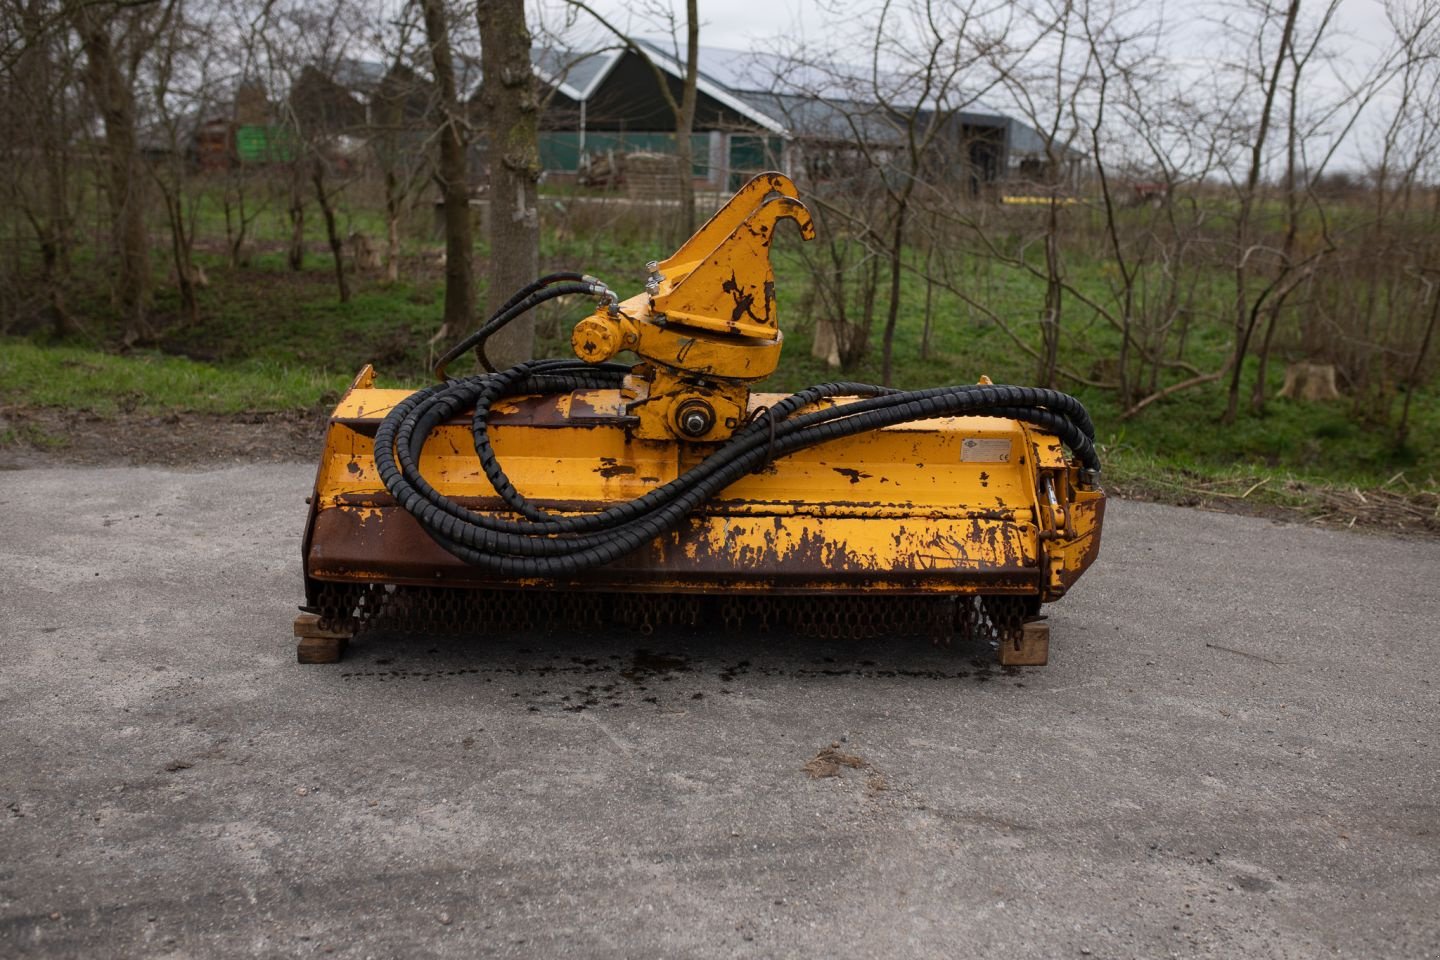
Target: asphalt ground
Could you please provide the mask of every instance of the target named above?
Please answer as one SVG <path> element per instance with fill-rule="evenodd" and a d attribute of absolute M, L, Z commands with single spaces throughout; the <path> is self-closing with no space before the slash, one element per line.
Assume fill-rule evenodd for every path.
<path fill-rule="evenodd" d="M 1440 545 L 1123 501 L 1111 503 L 1100 560 L 1052 615 L 1051 666 L 1001 670 L 978 648 L 684 633 L 454 639 L 379 637 L 356 645 L 338 666 L 297 666 L 290 627 L 300 595 L 299 552 L 310 466 L 264 465 L 213 472 L 60 468 L 0 472 L 0 955 L 11 957 L 435 956 L 744 957 L 1438 957 L 1440 944 Z"/>

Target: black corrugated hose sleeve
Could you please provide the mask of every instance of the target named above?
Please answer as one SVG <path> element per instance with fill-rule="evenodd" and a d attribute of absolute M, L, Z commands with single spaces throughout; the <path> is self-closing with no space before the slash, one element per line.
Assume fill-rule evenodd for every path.
<path fill-rule="evenodd" d="M 462 560 L 507 577 L 566 577 L 615 560 L 676 528 L 693 510 L 740 478 L 774 460 L 810 446 L 904 422 L 959 415 L 993 416 L 1024 421 L 1056 435 L 1088 470 L 1099 472 L 1090 418 L 1079 401 L 1059 391 L 999 385 L 954 386 L 907 392 L 853 382 L 826 383 L 803 390 L 760 412 L 700 464 L 670 482 L 634 500 L 590 514 L 554 515 L 531 504 L 513 485 L 500 466 L 489 438 L 489 411 L 495 403 L 508 397 L 565 393 L 578 389 L 617 388 L 631 368 L 620 364 L 588 364 L 578 360 L 530 361 L 503 371 L 444 381 L 416 392 L 395 407 L 377 429 L 374 454 L 380 478 L 397 503 L 413 515 L 437 542 Z M 490 483 L 519 518 L 478 515 L 437 492 L 419 473 L 418 460 L 425 440 L 436 426 L 470 410 L 476 454 Z M 533 299 L 540 290 L 526 288 L 485 326 Z M 839 397 L 860 397 L 845 403 L 830 402 Z"/>
<path fill-rule="evenodd" d="M 584 275 L 573 271 L 563 271 L 544 276 L 513 294 L 479 329 L 447 351 L 434 366 L 434 374 L 437 380 L 446 381 L 445 368 L 454 360 L 470 350 L 479 347 L 486 371 L 494 372 L 483 352 L 484 342 L 497 331 L 540 303 L 557 297 L 574 294 L 593 294 L 593 288 L 584 282 Z M 567 282 L 563 289 L 554 285 Z"/>

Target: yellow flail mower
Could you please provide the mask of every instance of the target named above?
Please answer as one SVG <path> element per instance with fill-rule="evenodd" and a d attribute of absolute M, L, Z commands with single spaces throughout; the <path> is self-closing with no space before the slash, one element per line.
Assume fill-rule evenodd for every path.
<path fill-rule="evenodd" d="M 815 235 L 810 215 L 789 178 L 770 172 L 753 179 L 669 259 L 649 264 L 643 292 L 622 302 L 603 282 L 578 273 L 554 273 L 526 287 L 440 361 L 437 383 L 416 392 L 376 388 L 371 367 L 362 370 L 333 413 L 315 484 L 303 547 L 306 602 L 294 625 L 301 662 L 333 662 L 356 634 L 377 628 L 491 634 L 531 629 L 589 630 L 616 624 L 648 633 L 658 627 L 693 624 L 742 631 L 821 637 L 962 636 L 993 645 L 1004 664 L 1045 664 L 1049 639 L 1040 604 L 1060 599 L 1098 554 L 1104 505 L 1090 419 L 1079 401 L 1058 391 L 981 383 L 905 391 L 852 382 L 824 383 L 791 395 L 752 394 L 751 386 L 775 371 L 782 345 L 769 252 L 778 224 L 790 219 L 807 241 Z M 596 298 L 597 308 L 573 329 L 574 359 L 539 360 L 484 374 L 451 378 L 445 367 L 473 349 L 484 363 L 487 337 L 544 301 L 578 295 Z M 637 363 L 611 362 L 628 351 Z"/>

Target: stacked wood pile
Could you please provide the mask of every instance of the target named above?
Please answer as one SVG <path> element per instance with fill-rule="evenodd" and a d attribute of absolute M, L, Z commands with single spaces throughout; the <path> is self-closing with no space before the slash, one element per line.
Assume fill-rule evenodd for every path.
<path fill-rule="evenodd" d="M 650 152 L 619 153 L 608 151 L 602 154 L 589 154 L 584 168 L 576 178 L 580 185 L 605 189 L 624 188 L 629 199 L 640 200 L 677 200 L 680 194 L 680 178 L 677 173 L 675 157 L 666 154 Z"/>

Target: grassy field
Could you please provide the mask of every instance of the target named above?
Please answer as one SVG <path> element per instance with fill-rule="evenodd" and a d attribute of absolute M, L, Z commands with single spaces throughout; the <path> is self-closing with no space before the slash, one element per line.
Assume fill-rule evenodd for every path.
<path fill-rule="evenodd" d="M 176 294 L 162 282 L 155 302 L 160 341 L 140 351 L 117 353 L 118 332 L 100 273 L 81 264 L 71 304 L 85 334 L 62 342 L 52 338 L 42 318 L 19 318 L 0 342 L 0 403 L 12 408 L 63 408 L 105 417 L 133 414 L 235 413 L 318 409 L 334 399 L 361 365 L 373 362 L 389 385 L 422 385 L 435 350 L 428 342 L 439 326 L 442 291 L 437 242 L 425 236 L 425 224 L 410 225 L 401 282 L 388 285 L 373 277 L 353 277 L 355 293 L 347 305 L 337 302 L 330 260 L 315 224 L 305 271 L 289 272 L 280 249 L 285 225 L 273 214 L 257 223 L 257 257 L 243 270 L 226 267 L 219 242 L 201 243 L 198 257 L 212 282 L 201 293 L 201 321 L 181 324 Z M 1238 422 L 1222 429 L 1223 389 L 1213 383 L 1154 405 L 1138 417 L 1123 422 L 1112 393 L 1078 386 L 1073 391 L 1092 409 L 1112 485 L 1182 500 L 1195 496 L 1289 503 L 1315 488 L 1434 490 L 1440 473 L 1440 448 L 1425 440 L 1440 431 L 1440 394 L 1433 385 L 1412 399 L 1411 444 L 1398 447 L 1384 417 L 1362 417 L 1350 401 L 1309 404 L 1275 398 L 1264 417 L 1243 412 Z M 924 299 L 920 281 L 908 277 L 895 343 L 895 384 L 907 388 L 976 381 L 983 373 L 997 382 L 1029 383 L 1035 366 L 1001 330 L 946 293 L 936 295 L 930 356 L 919 357 Z M 794 250 L 781 241 L 776 259 L 781 321 L 788 339 L 780 370 L 761 389 L 787 391 L 841 375 L 810 355 L 813 324 L 806 312 L 808 278 Z M 562 230 L 547 236 L 542 267 L 577 267 L 604 277 L 625 296 L 638 290 L 645 261 L 664 251 L 630 233 L 568 235 Z M 1039 284 L 1012 273 L 986 279 L 984 301 L 1029 342 L 1038 342 Z M 1104 323 L 1071 313 L 1062 365 L 1082 373 L 1114 352 L 1116 336 Z M 568 356 L 568 329 L 587 309 L 576 302 L 543 311 L 539 319 L 540 355 Z M 1228 345 L 1229 331 L 1219 324 L 1197 327 L 1188 358 L 1203 369 L 1218 365 Z M 845 378 L 879 382 L 878 328 L 870 355 Z M 1103 286 L 1105 263 L 1070 264 L 1077 283 Z M 343 223 L 377 235 L 373 218 Z M 1284 363 L 1274 363 L 1270 371 L 1277 391 Z M 163 281 L 167 271 L 156 251 L 156 278 Z"/>

